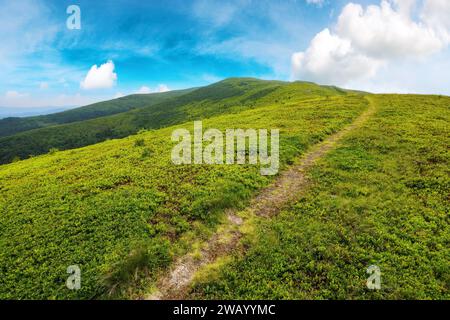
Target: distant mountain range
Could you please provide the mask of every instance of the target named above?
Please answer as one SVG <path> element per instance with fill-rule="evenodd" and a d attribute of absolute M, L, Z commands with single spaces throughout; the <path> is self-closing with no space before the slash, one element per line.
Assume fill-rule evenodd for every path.
<path fill-rule="evenodd" d="M 0 119 L 11 117 L 25 117 L 43 115 L 65 111 L 77 107 L 75 106 L 66 106 L 62 107 L 24 107 L 26 108 L 20 107 L 0 107 Z"/>

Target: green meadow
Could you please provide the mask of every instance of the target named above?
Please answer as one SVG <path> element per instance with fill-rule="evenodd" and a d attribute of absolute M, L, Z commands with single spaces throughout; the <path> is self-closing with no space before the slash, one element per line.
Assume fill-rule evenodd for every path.
<path fill-rule="evenodd" d="M 0 267 L 2 271 L 0 298 L 48 298 L 55 299 L 129 297 L 152 285 L 158 275 L 168 267 L 174 258 L 193 248 L 198 241 L 207 239 L 221 221 L 225 208 L 245 206 L 250 197 L 270 182 L 271 177 L 261 176 L 257 165 L 173 165 L 170 158 L 172 146 L 171 133 L 176 128 L 193 129 L 193 122 L 187 122 L 179 126 L 144 132 L 123 139 L 113 140 L 74 150 L 58 151 L 0 167 L 0 220 L 1 224 Z M 358 93 L 325 97 L 317 96 L 308 100 L 285 99 L 282 103 L 269 103 L 257 108 L 211 118 L 203 122 L 205 128 L 280 128 L 281 164 L 284 168 L 312 145 L 351 122 L 367 105 L 367 100 Z M 79 265 L 82 271 L 82 288 L 77 291 L 67 290 L 65 283 L 68 276 L 65 269 L 70 265 Z"/>
<path fill-rule="evenodd" d="M 253 197 L 277 177 L 260 175 L 259 165 L 174 165 L 171 160 L 172 143 L 171 134 L 175 129 L 184 128 L 193 131 L 193 120 L 203 120 L 203 129 L 280 129 L 280 171 L 286 169 L 313 146 L 350 124 L 372 104 L 377 110 L 363 126 L 351 132 L 308 173 L 312 182 L 307 191 L 292 205 L 284 209 L 276 217 L 251 219 L 242 226 L 244 235 L 241 248 L 198 274 L 189 292 L 190 298 L 259 299 L 414 299 L 449 298 L 450 269 L 449 184 L 449 146 L 450 98 L 437 96 L 393 95 L 375 95 L 301 82 L 290 83 L 249 79 L 230 79 L 211 86 L 189 90 L 182 95 L 158 97 L 156 102 L 120 112 L 63 124 L 54 124 L 0 138 L 0 158 L 5 162 L 15 161 L 0 166 L 0 299 L 133 299 L 149 292 L 177 258 L 195 250 L 226 222 L 225 211 L 231 208 L 244 209 Z M 372 264 L 379 266 L 382 273 L 382 290 L 369 291 L 365 285 L 367 267 Z M 66 286 L 67 266 L 78 265 L 81 269 L 81 290 L 69 290 Z"/>
<path fill-rule="evenodd" d="M 310 174 L 312 183 L 308 191 L 293 205 L 271 219 L 257 218 L 248 229 L 244 241 L 248 251 L 239 253 L 209 268 L 198 276 L 191 292 L 193 298 L 236 299 L 450 299 L 450 252 L 449 199 L 450 181 L 449 176 L 450 98 L 432 96 L 373 95 L 367 98 L 378 108 L 376 114 L 361 128 L 349 134 L 340 145 L 317 164 Z M 367 268 L 372 264 L 381 269 L 381 289 L 373 291 L 366 288 Z"/>

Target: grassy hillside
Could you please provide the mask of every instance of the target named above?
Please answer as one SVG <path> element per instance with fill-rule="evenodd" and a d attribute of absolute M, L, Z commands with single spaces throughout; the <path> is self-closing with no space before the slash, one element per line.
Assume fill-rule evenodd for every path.
<path fill-rule="evenodd" d="M 311 174 L 313 183 L 308 192 L 294 205 L 273 219 L 258 219 L 248 230 L 244 243 L 249 250 L 244 254 L 222 262 L 199 277 L 191 293 L 194 298 L 246 299 L 450 299 L 450 246 L 449 203 L 450 181 L 449 177 L 450 97 L 381 95 L 369 97 L 379 110 L 362 128 L 350 134 L 341 145 L 316 166 Z M 382 289 L 377 292 L 366 289 L 366 269 L 371 263 L 381 268 Z"/>
<path fill-rule="evenodd" d="M 177 90 L 163 93 L 141 94 L 135 94 L 124 97 L 92 104 L 87 106 L 72 109 L 47 115 L 28 117 L 11 117 L 0 120 L 0 137 L 9 136 L 13 135 L 17 133 L 39 128 L 87 120 L 124 112 L 134 109 L 152 106 L 168 99 L 180 96 L 189 92 L 194 89 L 189 89 L 185 90 Z"/>
<path fill-rule="evenodd" d="M 10 164 L 0 166 L 0 299 L 21 298 L 96 298 L 108 296 L 131 297 L 142 289 L 147 289 L 158 275 L 169 266 L 175 257 L 195 247 L 199 240 L 206 240 L 224 216 L 225 208 L 244 206 L 252 195 L 267 184 L 272 178 L 260 175 L 258 165 L 192 165 L 174 166 L 169 158 L 172 149 L 171 134 L 174 126 L 73 150 L 57 152 Z M 349 123 L 367 107 L 367 101 L 362 95 L 340 94 L 335 90 L 302 83 L 283 85 L 279 88 L 247 92 L 242 88 L 248 80 L 240 82 L 235 79 L 221 96 L 206 97 L 211 88 L 205 89 L 198 101 L 190 105 L 180 102 L 180 109 L 170 115 L 200 117 L 199 108 L 204 105 L 206 115 L 223 112 L 212 107 L 234 110 L 234 114 L 220 115 L 204 121 L 204 128 L 280 128 L 281 162 L 283 168 L 309 147 Z M 80 291 L 70 291 L 65 286 L 67 266 L 80 265 L 82 273 L 82 286 Z M 192 121 L 178 126 L 192 130 Z M 279 84 L 268 83 L 269 87 Z"/>
<path fill-rule="evenodd" d="M 125 137 L 142 129 L 155 129 L 191 120 L 207 118 L 221 114 L 232 113 L 276 103 L 282 104 L 320 96 L 345 95 L 350 92 L 333 87 L 324 87 L 309 83 L 300 82 L 290 83 L 275 81 L 265 81 L 254 79 L 235 78 L 222 81 L 215 84 L 188 92 L 145 107 L 146 102 L 139 100 L 148 98 L 137 96 L 126 97 L 115 101 L 120 104 L 119 109 L 123 107 L 134 108 L 133 101 L 137 99 L 136 109 L 110 116 L 66 124 L 47 127 L 24 132 L 11 136 L 0 138 L 0 163 L 7 163 L 16 158 L 25 159 L 32 155 L 38 155 L 46 153 L 53 149 L 66 150 L 94 144 L 108 139 Z M 103 105 L 105 110 L 110 110 L 111 101 Z M 100 106 L 94 106 L 93 110 L 98 110 Z M 89 108 L 84 111 L 88 114 Z"/>
<path fill-rule="evenodd" d="M 377 110 L 361 128 L 351 132 L 308 173 L 312 183 L 296 203 L 273 218 L 252 218 L 241 227 L 244 237 L 237 251 L 198 274 L 190 292 L 190 298 L 261 299 L 378 299 L 449 298 L 450 212 L 448 197 L 450 189 L 449 169 L 450 97 L 403 95 L 370 95 L 302 82 L 290 83 L 249 79 L 230 79 L 145 108 L 96 119 L 34 130 L 3 139 L 24 143 L 18 147 L 26 149 L 47 141 L 46 147 L 68 140 L 74 148 L 81 143 L 94 145 L 63 151 L 55 151 L 28 159 L 0 166 L 0 299 L 135 298 L 147 292 L 178 257 L 190 252 L 200 253 L 199 248 L 221 225 L 228 224 L 224 212 L 229 208 L 245 209 L 251 198 L 275 178 L 260 175 L 259 165 L 173 165 L 170 159 L 172 149 L 171 134 L 177 128 L 193 129 L 193 120 L 204 119 L 204 129 L 251 128 L 280 129 L 281 171 L 312 146 L 348 125 L 371 105 Z M 370 291 L 365 288 L 366 268 L 372 264 L 380 266 L 382 274 L 382 290 Z M 70 264 L 81 267 L 82 285 L 79 291 L 66 289 L 67 268 Z M 96 143 L 102 140 L 121 135 L 128 137 Z M 136 133 L 140 127 L 153 129 Z"/>

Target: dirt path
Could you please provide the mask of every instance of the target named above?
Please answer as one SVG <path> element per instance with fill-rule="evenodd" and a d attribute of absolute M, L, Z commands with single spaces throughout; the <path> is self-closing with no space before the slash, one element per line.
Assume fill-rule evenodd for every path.
<path fill-rule="evenodd" d="M 369 102 L 369 107 L 351 124 L 340 131 L 330 136 L 320 143 L 314 146 L 293 165 L 286 170 L 269 186 L 261 191 L 251 202 L 246 211 L 251 215 L 267 217 L 271 217 L 290 204 L 297 200 L 308 185 L 306 171 L 314 165 L 315 161 L 321 158 L 328 152 L 333 149 L 338 141 L 342 139 L 345 134 L 361 126 L 375 111 L 373 104 Z M 186 298 L 187 291 L 196 273 L 199 269 L 232 252 L 237 247 L 242 235 L 238 229 L 244 221 L 240 218 L 235 211 L 229 210 L 227 214 L 228 223 L 224 224 L 204 245 L 199 258 L 191 254 L 187 254 L 176 261 L 168 274 L 159 281 L 157 286 L 158 290 L 144 298 L 149 300 L 180 299 Z"/>

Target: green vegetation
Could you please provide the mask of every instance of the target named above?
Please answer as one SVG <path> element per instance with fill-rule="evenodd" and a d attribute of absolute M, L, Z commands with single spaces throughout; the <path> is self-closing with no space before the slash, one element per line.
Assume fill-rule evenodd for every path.
<path fill-rule="evenodd" d="M 85 106 L 47 115 L 28 117 L 11 117 L 0 120 L 0 137 L 13 135 L 17 133 L 39 128 L 87 120 L 120 113 L 135 109 L 151 106 L 187 93 L 195 89 L 188 89 L 186 90 L 179 90 L 161 93 L 143 94 L 136 94 L 112 100 L 95 103 L 91 105 Z"/>
<path fill-rule="evenodd" d="M 171 133 L 178 128 L 193 130 L 193 120 L 203 119 L 203 129 L 251 128 L 280 129 L 281 171 L 312 146 L 350 123 L 372 103 L 377 111 L 361 128 L 351 132 L 309 172 L 311 184 L 297 202 L 273 218 L 252 218 L 242 226 L 243 238 L 239 251 L 219 261 L 198 276 L 190 292 L 190 298 L 261 299 L 409 299 L 450 298 L 449 151 L 450 97 L 395 95 L 372 95 L 302 82 L 289 83 L 248 79 L 229 79 L 210 86 L 193 90 L 161 102 L 105 117 L 36 129 L 0 139 L 0 156 L 3 161 L 15 160 L 0 167 L 0 299 L 75 299 L 134 298 L 149 290 L 176 258 L 188 252 L 199 252 L 199 245 L 226 222 L 225 211 L 229 208 L 244 209 L 256 193 L 270 183 L 274 177 L 261 176 L 258 165 L 173 165 L 170 158 L 172 148 Z M 367 267 L 372 264 L 380 266 L 382 274 L 382 290 L 370 292 L 365 285 Z M 70 264 L 81 267 L 81 289 L 77 291 L 66 288 L 67 268 Z M 45 154 L 22 160 L 32 154 Z"/>
<path fill-rule="evenodd" d="M 23 132 L 10 136 L 0 138 L 0 163 L 9 163 L 16 157 L 23 159 L 33 156 L 47 153 L 52 148 L 64 150 L 86 146 L 114 138 L 122 138 L 136 133 L 142 129 L 156 129 L 189 121 L 207 118 L 222 114 L 239 112 L 243 110 L 269 105 L 275 102 L 282 104 L 321 96 L 344 95 L 353 93 L 332 87 L 323 87 L 310 83 L 288 83 L 276 81 L 265 81 L 254 79 L 228 79 L 206 87 L 184 91 L 162 96 L 156 95 L 135 95 L 53 115 L 41 117 L 25 118 L 23 126 L 8 120 L 0 121 L 0 133 L 3 129 L 10 135 L 11 127 L 29 130 L 37 125 L 46 127 Z M 110 112 L 115 113 L 127 108 L 132 110 L 108 116 L 65 124 L 46 126 L 49 124 L 64 123 L 70 120 L 93 117 Z M 39 122 L 46 120 L 44 124 Z"/>
<path fill-rule="evenodd" d="M 147 289 L 173 259 L 195 246 L 196 241 L 206 240 L 223 218 L 224 209 L 231 207 L 244 207 L 253 194 L 268 184 L 271 178 L 260 175 L 259 166 L 249 165 L 188 165 L 176 166 L 171 163 L 171 133 L 177 126 L 193 130 L 193 122 L 188 122 L 181 125 L 144 132 L 119 140 L 113 140 L 74 150 L 60 151 L 1 166 L 0 173 L 0 298 L 47 298 L 62 299 L 120 297 L 133 297 L 141 290 Z M 233 80 L 229 90 L 204 105 L 205 115 L 221 113 L 221 107 L 235 113 L 217 116 L 203 122 L 205 130 L 212 127 L 222 130 L 229 128 L 280 128 L 281 164 L 283 168 L 308 148 L 349 123 L 367 107 L 367 101 L 361 94 L 339 93 L 332 89 L 301 83 L 288 84 L 259 96 L 257 102 L 247 101 L 245 106 L 239 104 L 240 99 L 247 99 L 256 92 L 245 92 L 242 98 L 233 92 L 250 80 Z M 76 292 L 65 287 L 67 265 L 80 265 L 82 276 L 82 288 Z M 203 105 L 195 102 L 190 109 L 180 102 L 180 120 L 184 114 L 200 117 Z M 230 106 L 224 106 L 224 96 L 235 96 L 235 101 L 229 100 Z M 219 110 L 212 110 L 215 100 Z M 250 107 L 253 103 L 261 105 L 254 109 Z M 169 116 L 178 117 L 174 110 Z M 278 83 L 264 83 L 270 86 Z"/>
<path fill-rule="evenodd" d="M 199 277 L 191 293 L 194 298 L 247 299 L 450 299 L 450 252 L 449 201 L 450 181 L 449 177 L 450 97 L 401 95 L 369 96 L 378 109 L 377 113 L 360 129 L 347 136 L 341 145 L 318 164 L 311 173 L 312 186 L 298 202 L 273 219 L 256 219 L 243 241 L 248 252 L 223 262 L 207 274 Z M 366 268 L 373 263 L 381 268 L 382 289 L 378 291 L 371 291 L 366 288 Z"/>

